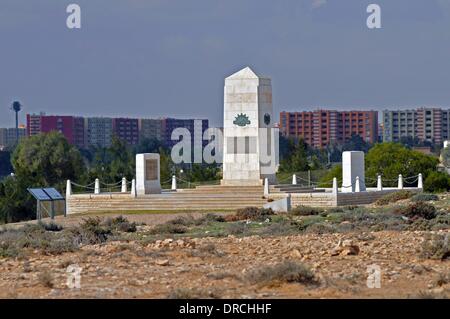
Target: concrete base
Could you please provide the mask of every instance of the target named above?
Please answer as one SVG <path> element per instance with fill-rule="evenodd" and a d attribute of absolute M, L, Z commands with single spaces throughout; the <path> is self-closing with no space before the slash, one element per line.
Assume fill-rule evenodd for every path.
<path fill-rule="evenodd" d="M 268 203 L 263 205 L 263 208 L 267 209 L 271 208 L 274 212 L 279 213 L 286 213 L 290 211 L 291 209 L 291 198 L 289 195 L 288 197 Z"/>
<path fill-rule="evenodd" d="M 238 187 L 239 186 L 262 186 L 264 182 L 262 179 L 256 180 L 241 180 L 235 179 L 237 180 L 232 179 L 228 179 L 226 180 L 222 179 L 220 182 L 221 186 L 234 186 Z"/>

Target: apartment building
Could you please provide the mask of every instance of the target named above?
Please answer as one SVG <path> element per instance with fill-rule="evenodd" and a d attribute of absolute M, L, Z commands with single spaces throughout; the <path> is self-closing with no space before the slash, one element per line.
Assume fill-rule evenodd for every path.
<path fill-rule="evenodd" d="M 82 117 L 66 116 L 49 116 L 42 114 L 27 114 L 27 135 L 29 136 L 56 131 L 61 133 L 65 136 L 69 143 L 77 146 L 83 149 L 86 145 L 85 136 L 84 120 Z"/>
<path fill-rule="evenodd" d="M 103 147 L 103 148 L 111 146 L 112 139 L 113 133 L 113 118 L 93 117 L 84 119 L 85 125 L 85 137 L 88 146 Z"/>
<path fill-rule="evenodd" d="M 26 136 L 26 128 L 24 127 L 19 127 L 18 129 L 14 128 L 0 128 L 0 149 L 4 149 L 8 146 L 16 144 L 17 140 L 17 133 L 18 131 L 19 140 L 25 136 Z"/>
<path fill-rule="evenodd" d="M 450 126 L 450 110 L 443 110 L 439 108 L 418 108 L 420 109 L 398 110 L 387 110 L 383 111 L 383 141 L 388 142 L 399 142 L 403 138 L 416 138 L 421 141 L 440 144 L 445 140 L 449 138 Z"/>
<path fill-rule="evenodd" d="M 131 118 L 113 118 L 113 134 L 120 139 L 131 145 L 136 145 L 139 141 L 139 120 Z"/>
<path fill-rule="evenodd" d="M 280 130 L 283 135 L 289 137 L 303 138 L 306 143 L 316 148 L 323 148 L 331 144 L 341 144 L 348 140 L 355 134 L 361 136 L 366 142 L 375 143 L 378 139 L 378 111 L 350 111 L 320 110 L 313 111 L 295 112 L 280 112 Z"/>

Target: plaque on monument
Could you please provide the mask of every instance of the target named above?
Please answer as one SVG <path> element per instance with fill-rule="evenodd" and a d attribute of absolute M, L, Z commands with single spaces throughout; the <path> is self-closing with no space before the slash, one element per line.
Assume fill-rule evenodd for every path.
<path fill-rule="evenodd" d="M 154 159 L 149 159 L 151 160 L 146 160 L 146 170 L 145 168 L 146 174 L 146 180 L 149 181 L 157 180 L 158 178 L 158 171 L 157 173 L 158 165 L 158 161 Z"/>

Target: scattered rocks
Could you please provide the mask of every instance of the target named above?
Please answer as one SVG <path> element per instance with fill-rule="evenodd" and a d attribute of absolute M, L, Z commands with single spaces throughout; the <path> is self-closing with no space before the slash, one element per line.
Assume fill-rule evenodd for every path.
<path fill-rule="evenodd" d="M 163 248 L 177 248 L 175 247 L 184 248 L 189 248 L 193 249 L 196 247 L 196 243 L 194 241 L 187 239 L 179 239 L 175 241 L 172 239 L 168 238 L 168 239 L 161 240 L 157 240 L 154 244 L 150 244 L 149 247 L 160 249 Z"/>
<path fill-rule="evenodd" d="M 355 244 L 352 240 L 346 239 L 348 240 L 339 241 L 336 247 L 333 248 L 331 252 L 331 256 L 335 256 L 342 255 L 340 256 L 358 255 L 360 251 L 359 246 Z"/>
<path fill-rule="evenodd" d="M 156 265 L 163 266 L 168 266 L 170 263 L 171 262 L 167 259 L 163 259 L 165 260 L 156 260 L 155 263 Z"/>

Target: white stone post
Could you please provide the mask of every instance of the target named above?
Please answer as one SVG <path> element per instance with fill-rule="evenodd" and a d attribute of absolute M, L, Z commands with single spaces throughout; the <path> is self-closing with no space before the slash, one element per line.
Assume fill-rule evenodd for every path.
<path fill-rule="evenodd" d="M 268 178 L 265 178 L 264 181 L 264 196 L 268 196 L 269 194 L 269 183 Z"/>
<path fill-rule="evenodd" d="M 377 189 L 378 191 L 382 191 L 383 189 L 382 183 L 382 179 L 381 175 L 378 175 L 377 178 Z"/>
<path fill-rule="evenodd" d="M 97 177 L 95 180 L 94 194 L 100 194 L 100 185 L 99 180 Z"/>
<path fill-rule="evenodd" d="M 176 177 L 174 174 L 172 177 L 172 182 L 171 189 L 173 190 L 177 190 L 177 184 Z"/>
<path fill-rule="evenodd" d="M 365 173 L 364 152 L 358 151 L 347 151 L 342 153 L 342 168 L 343 172 L 342 179 L 342 192 L 344 193 L 348 192 L 350 193 L 355 191 L 356 182 L 356 178 L 358 175 L 360 186 L 360 191 L 366 191 L 365 180 Z"/>
<path fill-rule="evenodd" d="M 71 182 L 70 180 L 67 180 L 66 187 L 66 199 L 70 197 L 72 195 L 72 191 Z"/>
<path fill-rule="evenodd" d="M 136 180 L 134 179 L 132 179 L 131 188 L 131 197 L 133 198 L 137 197 L 136 186 Z"/>
<path fill-rule="evenodd" d="M 419 173 L 418 178 L 418 187 L 419 189 L 423 189 L 423 177 L 421 173 Z"/>
<path fill-rule="evenodd" d="M 127 181 L 125 177 L 123 177 L 122 180 L 121 189 L 121 193 L 127 193 Z"/>
<path fill-rule="evenodd" d="M 335 176 L 333 179 L 332 194 L 337 194 L 338 192 L 338 186 L 337 179 Z"/>
<path fill-rule="evenodd" d="M 402 174 L 399 174 L 398 181 L 398 189 L 403 189 L 403 179 Z"/>
<path fill-rule="evenodd" d="M 297 185 L 297 181 L 296 174 L 293 174 L 292 179 L 292 185 Z"/>
<path fill-rule="evenodd" d="M 360 183 L 359 176 L 356 176 L 355 185 L 355 192 L 357 193 L 361 192 Z"/>

